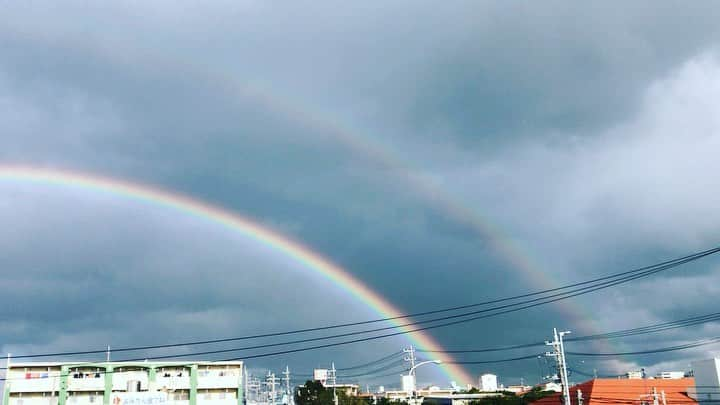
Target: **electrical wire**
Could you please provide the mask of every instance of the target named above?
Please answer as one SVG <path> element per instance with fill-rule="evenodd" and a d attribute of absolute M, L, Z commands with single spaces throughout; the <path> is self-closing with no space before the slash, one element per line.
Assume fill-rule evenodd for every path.
<path fill-rule="evenodd" d="M 543 297 L 486 309 L 432 319 L 413 322 L 365 331 L 360 331 L 334 335 L 329 337 L 322 337 L 296 340 L 289 342 L 253 346 L 246 348 L 231 349 L 223 351 L 209 351 L 189 355 L 210 354 L 308 342 L 367 333 L 459 318 L 535 302 L 541 305 L 573 297 L 631 281 L 673 268 L 681 265 L 720 252 L 720 246 L 700 252 L 655 264 L 586 281 L 545 290 L 472 304 L 366 321 L 332 325 L 287 331 L 227 338 L 155 345 L 115 348 L 113 352 L 135 351 L 208 344 L 279 336 L 311 332 L 368 324 L 404 318 L 416 317 L 452 311 L 535 296 L 568 289 L 583 285 L 589 286 Z M 14 356 L 12 358 L 32 358 L 66 356 L 105 353 L 105 349 L 99 350 L 74 351 L 34 354 L 25 354 Z M 447 326 L 470 321 L 487 317 L 475 317 L 459 322 L 443 324 Z M 532 305 L 515 309 L 520 310 L 530 308 L 537 305 Z M 494 316 L 515 311 L 513 310 L 490 315 Z M 182 356 L 165 356 L 161 358 L 183 357 Z M 546 299 L 560 297 L 562 298 L 550 300 Z"/>
<path fill-rule="evenodd" d="M 231 361 L 275 356 L 369 341 L 379 339 L 459 324 L 527 309 L 600 290 L 663 271 L 714 253 L 704 252 L 690 257 L 685 257 L 657 267 L 649 266 L 645 267 L 650 269 L 637 274 L 603 282 L 592 286 L 517 303 L 476 311 L 466 314 L 451 316 L 365 331 L 352 332 L 330 336 L 304 339 L 287 342 L 275 343 L 246 347 L 158 356 L 151 357 L 154 359 L 165 359 L 224 353 L 294 344 L 356 335 L 438 321 L 456 318 L 461 315 L 463 319 L 427 326 L 367 337 L 325 344 L 258 354 L 254 354 L 231 358 L 225 361 Z M 510 307 L 508 309 L 488 314 L 466 317 L 470 314 L 482 313 Z M 122 361 L 141 361 L 149 358 L 144 357 L 124 360 Z M 717 247 L 714 251 L 720 251 Z M 527 304 L 517 307 L 513 306 Z"/>
<path fill-rule="evenodd" d="M 400 351 L 395 352 L 370 362 L 350 367 L 341 368 L 337 368 L 337 371 L 342 371 L 353 370 L 366 367 L 375 365 L 397 356 L 403 353 L 401 349 Z"/>
<path fill-rule="evenodd" d="M 471 361 L 443 361 L 443 364 L 459 364 L 463 365 L 478 364 L 487 364 L 502 363 L 518 361 L 522 360 L 535 359 L 542 354 L 535 353 L 531 355 L 523 356 L 512 358 L 501 359 L 495 360 Z"/>
<path fill-rule="evenodd" d="M 719 343 L 720 341 L 720 337 L 715 337 L 706 339 L 685 344 L 649 350 L 627 352 L 605 353 L 576 352 L 566 351 L 566 355 L 583 356 L 605 357 L 610 356 L 614 357 L 617 356 L 623 356 L 640 355 L 660 353 L 687 349 L 709 345 Z"/>
<path fill-rule="evenodd" d="M 564 342 L 576 342 L 594 340 L 612 339 L 637 335 L 653 333 L 674 329 L 697 325 L 720 320 L 720 312 L 698 316 L 646 326 L 604 333 L 577 337 L 570 338 L 566 338 Z M 419 352 L 432 353 L 475 353 L 503 351 L 542 346 L 546 345 L 544 341 L 538 341 L 529 343 L 505 346 L 475 349 L 451 350 L 437 350 L 415 349 Z"/>

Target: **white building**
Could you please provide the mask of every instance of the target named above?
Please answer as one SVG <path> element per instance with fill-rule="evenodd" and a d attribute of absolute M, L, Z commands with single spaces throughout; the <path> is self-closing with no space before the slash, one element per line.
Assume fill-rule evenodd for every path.
<path fill-rule="evenodd" d="M 696 400 L 701 404 L 706 403 L 713 403 L 717 404 L 720 399 L 720 358 L 692 362 L 691 365 L 694 373 L 695 387 L 691 387 L 688 391 L 688 395 L 692 398 Z"/>
<path fill-rule="evenodd" d="M 497 376 L 493 374 L 484 374 L 480 376 L 479 386 L 481 391 L 498 391 Z"/>
<path fill-rule="evenodd" d="M 402 381 L 401 379 L 402 387 L 402 391 L 406 392 L 409 395 L 416 391 L 415 375 L 402 375 Z"/>
<path fill-rule="evenodd" d="M 324 386 L 327 382 L 328 378 L 328 369 L 314 369 L 313 372 L 313 380 L 318 381 Z"/>
<path fill-rule="evenodd" d="M 655 378 L 660 379 L 680 379 L 685 377 L 685 373 L 682 371 L 665 371 L 661 372 L 658 372 Z"/>
<path fill-rule="evenodd" d="M 562 392 L 562 385 L 556 382 L 548 382 L 542 385 L 542 389 L 543 391 L 547 391 Z"/>
<path fill-rule="evenodd" d="M 52 362 L 11 364 L 7 369 L 3 401 L 3 405 L 242 405 L 244 400 L 243 371 L 243 361 L 233 362 L 121 362 L 99 363 L 74 363 Z"/>
<path fill-rule="evenodd" d="M 531 390 L 533 386 L 521 385 L 509 385 L 506 387 L 504 387 L 504 391 L 508 391 L 517 394 L 523 393 Z"/>

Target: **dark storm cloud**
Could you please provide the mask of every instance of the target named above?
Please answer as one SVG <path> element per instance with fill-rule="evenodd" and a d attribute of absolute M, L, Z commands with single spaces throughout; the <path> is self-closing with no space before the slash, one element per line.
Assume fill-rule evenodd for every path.
<path fill-rule="evenodd" d="M 406 170 L 501 228 L 551 284 L 656 261 L 715 244 L 715 199 L 705 191 L 718 187 L 709 173 L 716 172 L 718 64 L 711 51 L 717 44 L 718 7 L 708 4 L 636 3 L 617 8 L 599 4 L 578 8 L 561 3 L 512 6 L 462 1 L 444 5 L 404 2 L 333 7 L 312 2 L 278 6 L 251 2 L 208 6 L 170 4 L 5 6 L 0 32 L 1 161 L 80 169 L 151 182 L 233 208 L 287 233 L 326 254 L 408 311 L 468 303 L 542 287 L 488 245 L 489 234 L 477 231 L 404 178 Z M 300 279 L 249 247 L 238 249 L 215 230 L 194 232 L 153 210 L 128 215 L 133 209 L 104 200 L 73 211 L 61 196 L 34 196 L 24 207 L 8 193 L 3 218 L 23 232 L 1 236 L 9 273 L 2 278 L 15 306 L 3 312 L 3 350 L 77 348 L 78 338 L 103 346 L 119 324 L 125 328 L 111 339 L 127 345 L 173 339 L 190 329 L 202 337 L 329 322 L 347 315 L 322 308 L 345 300 L 341 292 L 285 296 L 290 285 L 318 283 L 316 278 Z M 648 296 L 669 279 L 660 279 L 573 302 L 589 319 L 576 319 L 553 307 L 434 332 L 446 346 L 467 347 L 543 339 L 557 323 L 608 328 L 632 327 L 704 311 L 711 305 L 699 295 L 676 306 Z M 390 145 L 398 156 L 389 162 L 356 150 L 325 121 L 335 122 L 366 141 Z M 359 363 L 368 360 L 365 349 L 351 348 L 297 357 L 304 368 L 331 359 Z M 696 267 L 697 278 L 673 279 L 688 289 L 711 284 L 717 274 L 711 262 Z M 535 376 L 535 365 L 497 366 L 506 377 Z M 631 361 L 598 363 L 613 373 L 636 364 Z M 256 273 L 236 272 L 238 261 L 257 269 Z M 243 320 L 240 328 L 223 322 L 229 315 Z M 200 288 L 195 284 L 199 268 L 208 273 Z M 681 358 L 670 356 L 648 360 L 654 364 Z M 664 343 L 689 338 L 679 332 Z M 372 316 L 359 306 L 354 316 Z M 127 222 L 135 214 L 145 222 Z M 40 329 L 52 332 L 37 338 Z"/>

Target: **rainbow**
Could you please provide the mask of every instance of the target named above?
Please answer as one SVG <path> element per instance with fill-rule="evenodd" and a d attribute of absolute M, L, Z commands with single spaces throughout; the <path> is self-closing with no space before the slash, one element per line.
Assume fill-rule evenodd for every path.
<path fill-rule="evenodd" d="M 72 171 L 23 166 L 7 166 L 0 166 L 0 181 L 45 184 L 74 188 L 99 192 L 165 208 L 218 225 L 244 236 L 292 259 L 308 269 L 323 277 L 375 311 L 382 317 L 392 318 L 403 314 L 397 308 L 347 271 L 305 246 L 226 209 L 179 194 L 156 187 L 114 178 Z M 470 383 L 473 379 L 460 365 L 449 363 L 454 360 L 448 355 L 439 355 L 440 359 L 446 361 L 440 366 L 449 379 L 462 383 Z M 426 350 L 442 350 L 440 344 L 427 332 L 415 332 L 406 335 L 418 348 Z M 397 326 L 402 325 L 403 319 L 391 321 Z M 402 330 L 410 330 L 407 326 Z"/>
<path fill-rule="evenodd" d="M 151 54 L 144 53 L 138 60 L 152 73 L 181 70 L 184 75 L 191 76 L 194 82 L 251 100 L 267 109 L 317 132 L 318 136 L 324 136 L 369 159 L 402 178 L 406 186 L 452 220 L 469 228 L 491 246 L 492 250 L 526 280 L 526 284 L 546 289 L 557 286 L 557 280 L 553 280 L 533 259 L 527 248 L 514 241 L 486 216 L 456 198 L 437 184 L 418 174 L 418 164 L 403 158 L 401 153 L 386 142 L 382 142 L 379 137 L 368 136 L 368 131 L 344 121 L 340 122 L 340 117 L 318 109 L 313 110 L 307 102 L 293 99 L 268 83 L 259 81 L 249 82 L 208 65 L 160 50 Z M 52 42 L 53 47 L 64 46 L 70 49 L 80 49 L 84 52 L 92 52 L 108 62 L 123 66 L 136 61 L 112 48 L 91 48 L 67 39 L 59 41 L 40 32 L 22 33 L 33 37 L 37 41 Z M 569 317 L 570 321 L 582 323 L 587 320 L 596 318 L 589 311 L 585 311 L 561 301 L 555 306 Z M 603 328 L 585 324 L 586 334 L 599 333 Z M 604 342 L 598 341 L 593 343 L 605 347 Z M 601 317 L 598 322 L 605 322 Z"/>

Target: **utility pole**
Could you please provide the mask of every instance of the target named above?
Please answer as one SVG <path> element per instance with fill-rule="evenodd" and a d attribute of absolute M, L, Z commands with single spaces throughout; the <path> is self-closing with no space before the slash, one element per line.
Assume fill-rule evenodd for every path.
<path fill-rule="evenodd" d="M 412 345 L 408 348 L 403 350 L 404 353 L 408 353 L 408 356 L 404 358 L 405 361 L 410 363 L 411 368 L 415 367 L 415 363 L 416 359 L 415 354 L 415 350 L 413 346 Z"/>
<path fill-rule="evenodd" d="M 553 342 L 546 341 L 546 345 L 553 347 L 553 352 L 547 352 L 546 355 L 550 357 L 555 357 L 557 365 L 558 373 L 560 376 L 561 381 L 564 405 L 572 405 L 569 390 L 569 385 L 563 340 L 564 335 L 571 333 L 570 331 L 558 332 L 556 327 L 554 329 Z"/>
<path fill-rule="evenodd" d="M 261 390 L 261 383 L 259 378 L 248 375 L 248 379 L 247 388 L 248 393 L 253 395 L 248 395 L 249 399 L 256 403 L 257 403 L 260 398 Z"/>
<path fill-rule="evenodd" d="M 331 364 L 331 368 L 330 373 L 328 377 L 328 380 L 332 380 L 333 392 L 333 400 L 335 405 L 338 405 L 338 399 L 336 391 L 336 369 L 333 361 Z"/>
<path fill-rule="evenodd" d="M 404 357 L 404 361 L 410 363 L 410 370 L 414 370 L 416 365 L 415 349 L 411 344 L 407 349 L 403 349 L 403 352 L 409 354 Z M 412 371 L 409 375 L 412 381 L 411 384 L 411 394 L 413 401 L 413 405 L 415 405 L 414 402 L 417 387 L 416 386 L 416 378 Z"/>
<path fill-rule="evenodd" d="M 110 362 L 111 354 L 111 349 L 110 345 L 107 346 L 106 357 L 106 362 L 108 363 Z"/>
<path fill-rule="evenodd" d="M 291 405 L 293 401 L 293 397 L 290 386 L 290 375 L 289 366 L 286 365 L 285 371 L 281 374 L 285 375 L 283 379 L 285 383 L 288 405 Z"/>
<path fill-rule="evenodd" d="M 248 375 L 246 367 L 244 367 L 241 371 L 242 375 L 242 379 L 243 393 L 242 403 L 243 405 L 247 405 L 248 401 L 248 389 L 249 391 L 248 382 Z"/>
<path fill-rule="evenodd" d="M 8 390 L 8 384 L 10 384 L 10 382 L 8 379 L 8 373 L 11 367 L 11 353 L 8 352 L 5 367 L 5 374 L 4 372 L 5 383 L 4 390 Z M 3 404 L 6 405 L 8 404 Z"/>
<path fill-rule="evenodd" d="M 271 405 L 275 405 L 276 396 L 276 392 L 275 388 L 278 383 L 275 374 L 268 371 L 268 374 L 266 378 L 266 383 L 270 389 L 269 393 L 269 401 Z"/>

